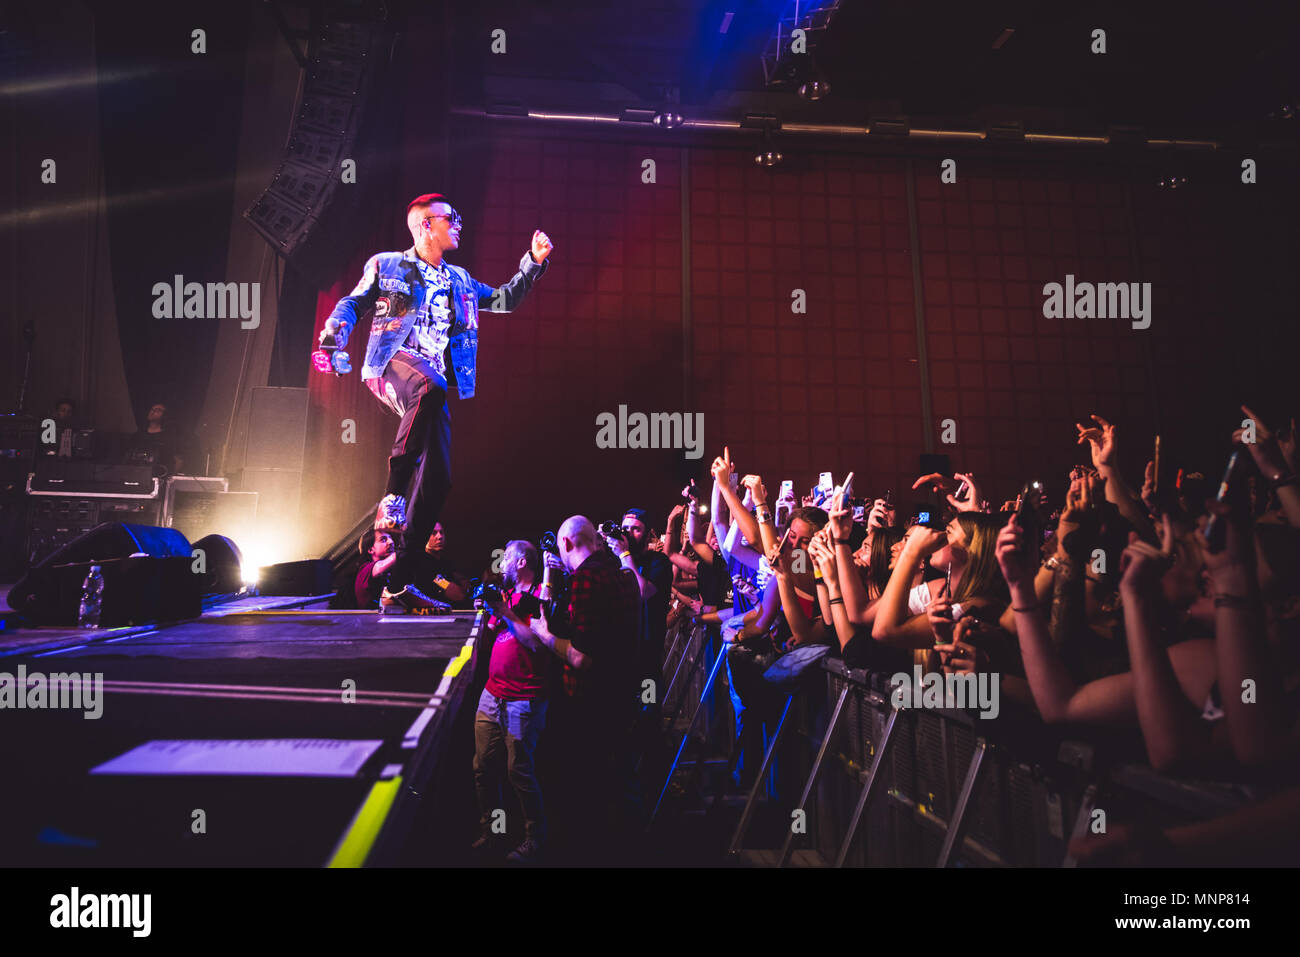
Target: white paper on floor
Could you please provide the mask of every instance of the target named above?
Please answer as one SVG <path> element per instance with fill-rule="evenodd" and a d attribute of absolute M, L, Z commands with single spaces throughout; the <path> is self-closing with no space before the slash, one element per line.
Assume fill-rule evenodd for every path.
<path fill-rule="evenodd" d="M 91 774 L 156 775 L 253 775 L 276 776 L 353 777 L 384 742 L 377 740 L 313 739 L 261 739 L 201 740 L 154 740 L 141 745 L 92 769 Z"/>

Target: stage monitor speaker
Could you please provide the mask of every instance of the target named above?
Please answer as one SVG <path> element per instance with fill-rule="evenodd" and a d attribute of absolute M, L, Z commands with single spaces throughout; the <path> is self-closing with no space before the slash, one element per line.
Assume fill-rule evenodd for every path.
<path fill-rule="evenodd" d="M 221 535 L 213 534 L 195 541 L 193 550 L 196 556 L 202 554 L 202 564 L 197 571 L 202 580 L 202 594 L 207 595 L 224 595 L 237 593 L 243 588 L 242 569 L 242 554 L 234 541 Z"/>
<path fill-rule="evenodd" d="M 244 492 L 254 494 L 257 500 L 256 511 L 258 528 L 263 531 L 269 529 L 278 534 L 298 527 L 302 474 L 299 470 L 247 469 L 242 473 L 241 482 Z"/>
<path fill-rule="evenodd" d="M 255 531 L 258 496 L 253 492 L 229 492 L 227 478 L 174 476 L 168 479 L 163 512 L 165 526 L 179 530 L 192 542 L 211 533 L 227 536 L 238 542 Z"/>
<path fill-rule="evenodd" d="M 202 577 L 194 572 L 190 555 L 171 557 L 129 557 L 44 566 L 33 570 L 10 591 L 10 604 L 34 624 L 72 626 L 77 624 L 84 581 L 93 564 L 100 566 L 104 581 L 99 626 L 108 628 L 162 621 L 174 621 L 198 617 L 202 612 Z"/>
<path fill-rule="evenodd" d="M 45 567 L 57 564 L 100 561 L 126 557 L 142 552 L 151 557 L 191 557 L 191 546 L 185 536 L 175 529 L 108 521 L 96 526 L 44 558 L 36 567 Z"/>
<path fill-rule="evenodd" d="M 267 566 L 259 570 L 258 593 L 267 596 L 303 596 L 327 594 L 333 591 L 333 572 L 331 563 L 325 559 L 311 559 L 299 561 L 288 562 Z"/>
<path fill-rule="evenodd" d="M 302 470 L 304 462 L 308 416 L 308 389 L 302 388 L 257 387 L 251 390 L 246 450 L 244 468 L 255 470 L 273 469 L 280 470 Z"/>

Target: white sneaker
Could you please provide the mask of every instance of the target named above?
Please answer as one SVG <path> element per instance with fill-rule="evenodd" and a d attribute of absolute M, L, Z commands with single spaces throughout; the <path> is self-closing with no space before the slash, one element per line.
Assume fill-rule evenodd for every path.
<path fill-rule="evenodd" d="M 375 530 L 400 530 L 404 528 L 406 523 L 406 502 L 403 496 L 390 493 L 384 496 L 379 504 L 374 525 Z"/>

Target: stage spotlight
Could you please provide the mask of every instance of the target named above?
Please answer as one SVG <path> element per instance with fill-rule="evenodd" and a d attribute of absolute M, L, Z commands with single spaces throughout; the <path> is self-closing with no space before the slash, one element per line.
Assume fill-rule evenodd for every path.
<path fill-rule="evenodd" d="M 655 125 L 665 129 L 670 129 L 679 127 L 683 124 L 683 119 L 681 115 L 670 111 L 664 111 L 656 114 L 653 120 Z"/>
<path fill-rule="evenodd" d="M 773 144 L 773 140 L 770 130 L 765 130 L 762 136 L 761 145 L 754 155 L 754 161 L 756 165 L 766 168 L 773 168 L 781 164 L 784 158 L 782 153 Z"/>
<path fill-rule="evenodd" d="M 814 101 L 820 100 L 829 94 L 830 90 L 830 84 L 826 80 L 818 78 L 814 78 L 800 85 L 798 92 L 799 96 L 807 100 Z"/>

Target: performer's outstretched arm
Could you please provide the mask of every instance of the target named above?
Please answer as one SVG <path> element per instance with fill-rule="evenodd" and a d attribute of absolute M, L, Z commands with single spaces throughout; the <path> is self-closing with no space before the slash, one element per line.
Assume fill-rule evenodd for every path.
<path fill-rule="evenodd" d="M 520 270 L 505 284 L 496 288 L 475 280 L 480 309 L 496 312 L 509 312 L 516 308 L 531 289 L 533 284 L 546 270 L 548 257 L 553 247 L 545 233 L 536 230 L 532 238 L 530 250 L 520 261 Z"/>
<path fill-rule="evenodd" d="M 334 335 L 336 348 L 344 351 L 351 331 L 362 316 L 373 307 L 378 296 L 378 255 L 371 257 L 366 263 L 361 280 L 349 295 L 339 300 L 326 322 L 321 336 Z"/>

